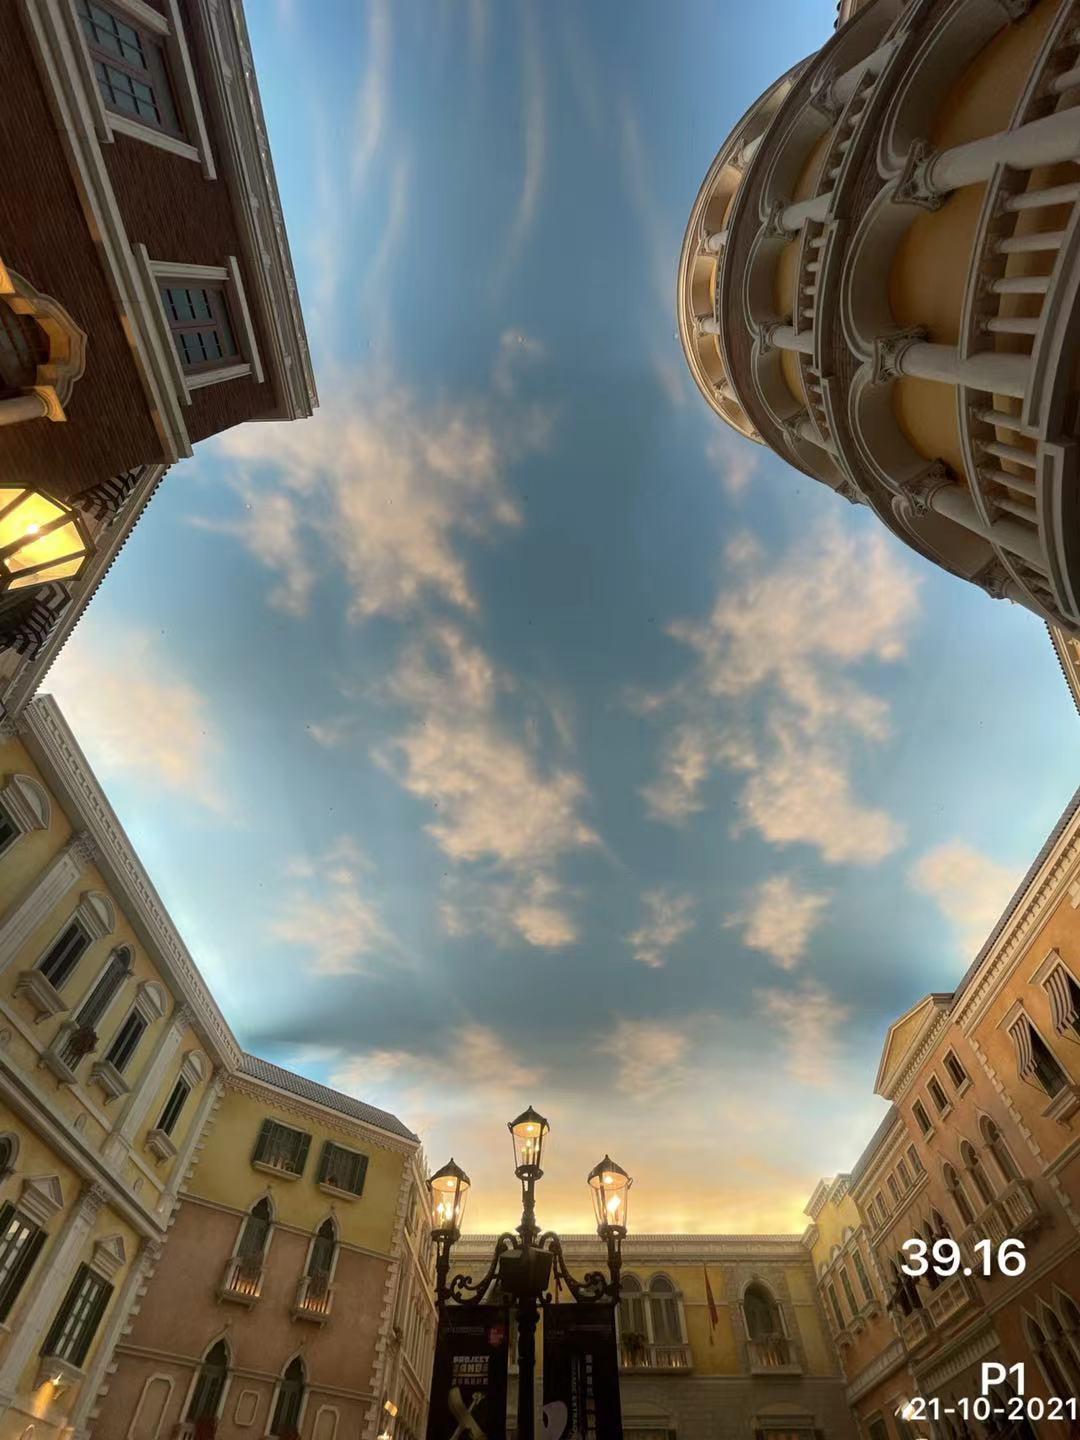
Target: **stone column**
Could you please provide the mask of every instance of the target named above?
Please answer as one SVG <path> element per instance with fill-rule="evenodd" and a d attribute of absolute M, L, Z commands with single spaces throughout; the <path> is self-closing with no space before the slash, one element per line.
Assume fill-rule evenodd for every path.
<path fill-rule="evenodd" d="M 190 1166 L 195 1149 L 202 1137 L 211 1113 L 224 1091 L 226 1079 L 216 1068 L 203 1093 L 183 1146 L 177 1153 L 167 1187 L 163 1192 L 158 1207 L 158 1214 L 164 1219 L 171 1210 Z"/>
<path fill-rule="evenodd" d="M 132 1308 L 138 1299 L 148 1273 L 157 1263 L 161 1254 L 161 1244 L 154 1240 L 144 1239 L 112 1305 L 107 1322 L 99 1331 L 93 1358 L 86 1369 L 86 1377 L 81 1386 L 77 1400 L 68 1417 L 68 1423 L 75 1429 L 75 1440 L 84 1440 L 88 1433 L 87 1424 L 118 1342 L 131 1317 Z"/>
<path fill-rule="evenodd" d="M 827 217 L 829 206 L 832 200 L 832 190 L 811 198 L 787 205 L 780 211 L 779 222 L 782 230 L 793 235 L 799 232 L 808 221 L 824 222 Z"/>
<path fill-rule="evenodd" d="M 985 525 L 980 518 L 970 494 L 964 486 L 953 483 L 940 486 L 927 497 L 928 507 L 1033 565 L 1037 570 L 1045 571 L 1045 557 L 1037 534 L 1019 522 L 1007 519 L 996 520 L 991 526 Z"/>
<path fill-rule="evenodd" d="M 0 971 L 10 964 L 31 934 L 60 899 L 74 886 L 85 869 L 96 857 L 96 846 L 88 835 L 80 834 L 73 837 L 37 879 L 28 893 L 0 920 Z"/>
<path fill-rule="evenodd" d="M 812 331 L 798 332 L 789 324 L 783 323 L 760 327 L 759 334 L 762 352 L 766 353 L 770 348 L 775 348 L 812 355 L 814 350 L 814 337 Z"/>
<path fill-rule="evenodd" d="M 997 166 L 1005 164 L 1022 171 L 1074 160 L 1080 152 L 1080 109 L 1075 107 L 1048 115 L 1008 131 L 1004 131 L 940 151 L 935 151 L 923 141 L 913 146 L 895 192 L 896 200 L 937 208 L 954 189 L 988 181 Z"/>
<path fill-rule="evenodd" d="M 50 414 L 50 407 L 44 397 L 32 389 L 16 397 L 0 401 L 0 426 L 9 425 L 46 417 Z"/>
<path fill-rule="evenodd" d="M 26 1310 L 19 1315 L 19 1323 L 13 1330 L 8 1346 L 0 1362 L 0 1416 L 7 1409 L 15 1395 L 19 1379 L 34 1354 L 42 1345 L 65 1293 L 73 1278 L 80 1253 L 107 1197 L 103 1187 L 92 1185 L 85 1189 L 79 1201 L 67 1215 L 59 1231 L 46 1252 L 44 1262 L 35 1268 L 32 1298 Z"/>
<path fill-rule="evenodd" d="M 174 1012 L 156 1051 L 127 1097 L 124 1108 L 112 1133 L 102 1147 L 103 1156 L 112 1163 L 118 1163 L 130 1147 L 135 1134 L 145 1117 L 147 1109 L 157 1093 L 180 1044 L 183 1033 L 191 1025 L 192 1015 L 187 1006 L 182 1006 Z"/>
<path fill-rule="evenodd" d="M 903 375 L 933 380 L 953 385 L 962 384 L 978 389 L 1018 398 L 1024 398 L 1030 373 L 1030 357 L 988 350 L 979 352 L 964 361 L 956 347 L 924 341 L 924 332 L 913 330 L 879 339 L 875 347 L 876 378 L 881 382 Z"/>

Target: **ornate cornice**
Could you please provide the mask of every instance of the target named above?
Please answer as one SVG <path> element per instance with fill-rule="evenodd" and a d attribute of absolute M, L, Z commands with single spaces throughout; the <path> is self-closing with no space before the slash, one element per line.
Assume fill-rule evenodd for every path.
<path fill-rule="evenodd" d="M 324 1129 L 336 1131 L 368 1146 L 385 1150 L 404 1156 L 413 1156 L 417 1143 L 393 1135 L 363 1121 L 348 1116 L 254 1078 L 231 1072 L 225 1080 L 224 1092 L 242 1094 L 283 1112 L 293 1114 L 315 1123 Z"/>
<path fill-rule="evenodd" d="M 936 1006 L 932 1016 L 909 1047 L 901 1067 L 887 1085 L 883 1083 L 878 1093 L 897 1104 L 910 1087 L 916 1075 L 950 1023 L 950 1012 L 946 1005 Z"/>
<path fill-rule="evenodd" d="M 902 1341 L 897 1337 L 866 1367 L 848 1384 L 845 1394 L 849 1406 L 853 1406 L 858 1399 L 887 1375 L 904 1362 L 906 1353 Z"/>

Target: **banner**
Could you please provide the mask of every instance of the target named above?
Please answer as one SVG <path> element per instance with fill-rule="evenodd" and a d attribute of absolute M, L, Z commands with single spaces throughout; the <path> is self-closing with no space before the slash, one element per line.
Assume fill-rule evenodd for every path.
<path fill-rule="evenodd" d="M 427 1440 L 506 1440 L 506 1422 L 509 1322 L 507 1307 L 491 1306 L 447 1306 L 439 1323 L 435 1353 L 427 1435 Z"/>
<path fill-rule="evenodd" d="M 607 1304 L 567 1304 L 545 1307 L 543 1320 L 544 1334 L 543 1392 L 544 1396 L 544 1440 L 623 1440 L 614 1306 Z"/>

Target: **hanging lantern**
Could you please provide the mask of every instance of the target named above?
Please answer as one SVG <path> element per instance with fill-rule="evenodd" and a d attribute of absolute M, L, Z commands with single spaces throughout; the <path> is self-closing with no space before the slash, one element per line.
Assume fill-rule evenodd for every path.
<path fill-rule="evenodd" d="M 0 486 L 0 590 L 9 591 L 46 582 L 78 578 L 90 557 L 92 546 L 80 517 L 73 511 L 55 500 L 29 488 Z"/>

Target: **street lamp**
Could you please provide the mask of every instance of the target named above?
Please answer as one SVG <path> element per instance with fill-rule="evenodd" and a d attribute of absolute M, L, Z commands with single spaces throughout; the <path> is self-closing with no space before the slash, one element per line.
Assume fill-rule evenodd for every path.
<path fill-rule="evenodd" d="M 13 590 L 54 580 L 78 578 L 88 560 L 93 547 L 80 517 L 72 510 L 40 492 L 24 487 L 2 486 L 0 490 L 0 591 Z"/>
<path fill-rule="evenodd" d="M 550 1132 L 549 1122 L 531 1107 L 508 1124 L 514 1147 L 515 1173 L 522 1186 L 522 1219 L 515 1233 L 505 1232 L 497 1238 L 491 1263 L 479 1282 L 460 1274 L 449 1279 L 451 1249 L 460 1237 L 460 1221 L 470 1180 L 452 1160 L 431 1177 L 432 1237 L 437 1248 L 436 1295 L 440 1316 L 449 1302 L 465 1306 L 481 1305 L 495 1285 L 514 1303 L 518 1327 L 519 1390 L 518 1425 L 519 1440 L 535 1440 L 535 1333 L 542 1306 L 553 1303 L 548 1287 L 554 1270 L 556 1285 L 565 1285 L 576 1301 L 619 1303 L 622 1241 L 627 1233 L 628 1194 L 632 1181 L 626 1171 L 606 1155 L 587 1177 L 598 1225 L 597 1233 L 606 1243 L 608 1275 L 599 1270 L 586 1273 L 580 1281 L 569 1272 L 559 1236 L 553 1231 L 540 1232 L 535 1216 L 535 1185 L 543 1174 L 542 1165 L 545 1143 Z"/>

